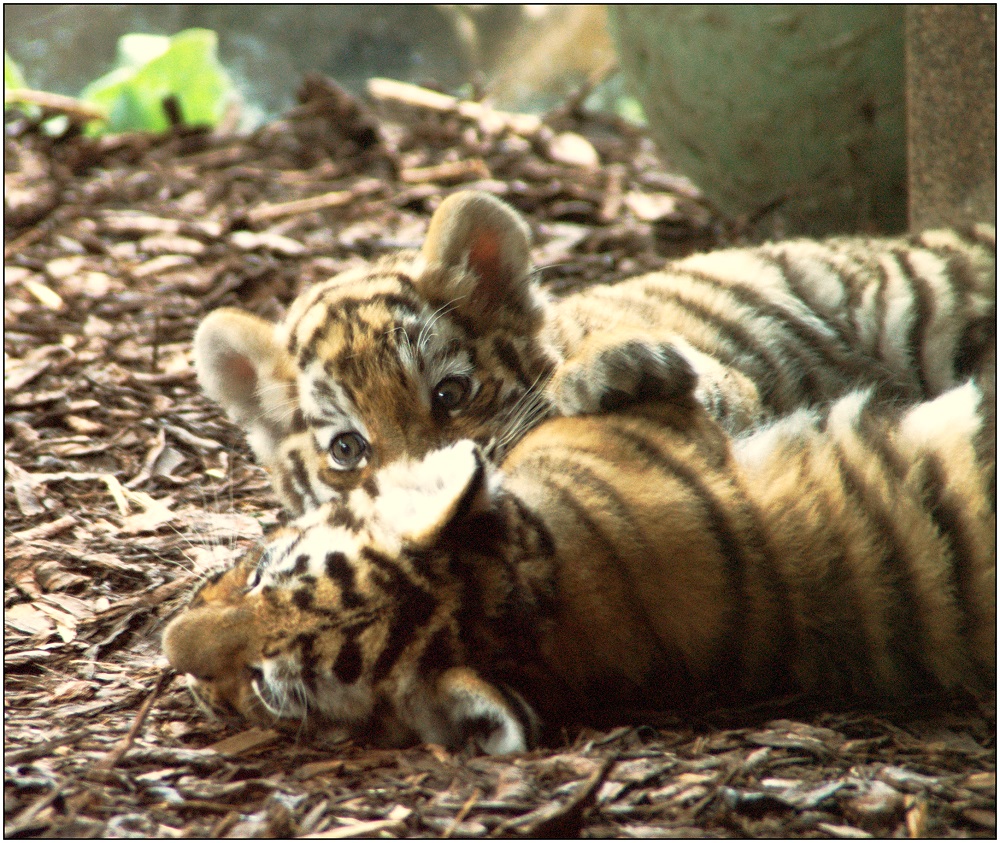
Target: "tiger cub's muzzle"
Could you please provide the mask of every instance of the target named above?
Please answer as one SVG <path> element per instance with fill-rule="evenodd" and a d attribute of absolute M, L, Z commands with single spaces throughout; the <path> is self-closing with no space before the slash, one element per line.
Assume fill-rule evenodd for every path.
<path fill-rule="evenodd" d="M 219 713 L 240 715 L 254 721 L 264 720 L 265 711 L 253 687 L 261 672 L 254 665 L 260 661 L 260 654 L 253 652 L 251 632 L 254 620 L 246 607 L 203 605 L 188 610 L 172 621 L 165 630 L 163 641 L 164 652 L 172 667 L 192 678 L 192 690 L 197 698 Z"/>

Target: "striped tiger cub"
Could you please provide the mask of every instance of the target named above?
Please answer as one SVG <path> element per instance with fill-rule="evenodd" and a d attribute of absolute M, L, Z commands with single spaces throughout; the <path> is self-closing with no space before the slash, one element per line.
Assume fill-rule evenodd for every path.
<path fill-rule="evenodd" d="M 691 396 L 642 405 L 614 414 L 547 419 L 522 438 L 497 471 L 468 440 L 383 468 L 345 498 L 308 511 L 230 569 L 210 577 L 164 633 L 164 651 L 175 669 L 190 676 L 196 695 L 217 708 L 259 722 L 352 736 L 386 746 L 421 741 L 460 747 L 470 741 L 487 753 L 517 752 L 534 745 L 540 726 L 613 716 L 624 708 L 685 708 L 802 693 L 823 702 L 882 703 L 964 687 L 975 692 L 995 684 L 995 420 L 979 388 L 971 382 L 904 411 L 875 404 L 871 390 L 855 392 L 824 408 L 801 409 L 762 429 L 733 441 Z"/>
<path fill-rule="evenodd" d="M 416 458 L 460 439 L 473 439 L 497 457 L 542 415 L 554 413 L 570 416 L 602 412 L 632 401 L 686 394 L 695 371 L 697 398 L 732 433 L 806 405 L 822 405 L 860 385 L 878 383 L 907 401 L 935 397 L 976 371 L 995 340 L 995 230 L 983 225 L 965 233 L 937 231 L 903 239 L 841 238 L 821 242 L 800 240 L 691 256 L 654 273 L 553 301 L 544 295 L 530 264 L 528 226 L 513 209 L 485 193 L 461 192 L 448 197 L 433 216 L 424 247 L 335 277 L 302 293 L 279 326 L 234 308 L 217 310 L 203 320 L 195 339 L 195 362 L 203 388 L 242 427 L 287 509 L 297 514 L 344 495 L 373 477 L 378 468 L 401 458 Z"/>

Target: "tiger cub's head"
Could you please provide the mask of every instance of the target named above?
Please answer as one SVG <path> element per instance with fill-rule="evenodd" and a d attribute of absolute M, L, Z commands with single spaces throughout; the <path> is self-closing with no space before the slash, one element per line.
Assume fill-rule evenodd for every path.
<path fill-rule="evenodd" d="M 238 714 L 252 721 L 312 734 L 352 735 L 383 746 L 400 746 L 420 741 L 458 748 L 472 740 L 483 752 L 500 753 L 524 750 L 533 742 L 538 720 L 517 693 L 487 682 L 469 666 L 459 628 L 462 584 L 448 570 L 449 533 L 490 510 L 495 489 L 490 469 L 473 442 L 461 441 L 415 462 L 401 461 L 377 473 L 372 482 L 349 493 L 346 503 L 331 500 L 274 534 L 263 548 L 247 554 L 232 568 L 206 581 L 187 608 L 165 629 L 163 647 L 172 666 L 189 677 L 194 695 L 219 711 Z"/>
<path fill-rule="evenodd" d="M 418 253 L 402 253 L 361 270 L 350 270 L 301 294 L 278 326 L 232 307 L 215 311 L 202 322 L 195 337 L 194 358 L 202 387 L 243 428 L 256 455 L 271 474 L 281 501 L 293 513 L 305 512 L 362 484 L 377 467 L 466 438 L 485 444 L 514 430 L 540 407 L 525 399 L 532 387 L 550 375 L 555 360 L 540 338 L 546 301 L 531 274 L 528 226 L 512 208 L 485 193 L 461 192 L 448 197 L 433 216 L 424 245 Z"/>

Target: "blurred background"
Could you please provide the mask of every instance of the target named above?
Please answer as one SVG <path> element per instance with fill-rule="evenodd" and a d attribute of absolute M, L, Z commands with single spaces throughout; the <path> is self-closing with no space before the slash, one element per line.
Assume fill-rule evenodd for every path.
<path fill-rule="evenodd" d="M 996 6 L 810 5 L 389 5 L 130 5 L 6 5 L 4 44 L 32 87 L 74 96 L 113 65 L 118 38 L 126 33 L 173 34 L 196 26 L 217 32 L 219 57 L 241 95 L 240 127 L 248 129 L 287 111 L 304 72 L 320 72 L 358 95 L 374 76 L 403 80 L 514 111 L 542 113 L 576 96 L 581 107 L 616 113 L 648 127 L 665 165 L 695 181 L 723 216 L 753 221 L 774 217 L 773 235 L 838 231 L 899 231 L 907 227 L 907 191 L 946 209 L 909 216 L 922 225 L 995 216 Z M 908 173 L 907 108 L 911 108 Z"/>
<path fill-rule="evenodd" d="M 96 5 L 55 4 L 49 5 L 12 5 L 5 10 L 5 46 L 17 62 L 32 70 L 32 83 L 47 90 L 73 95 L 108 69 L 115 56 L 117 38 L 131 32 L 169 35 L 196 26 L 218 32 L 220 59 L 235 79 L 253 123 L 276 117 L 294 104 L 294 92 L 304 72 L 321 72 L 356 94 L 364 93 L 366 80 L 374 76 L 398 79 L 458 93 L 487 95 L 502 108 L 525 111 L 546 111 L 586 81 L 603 82 L 614 73 L 615 56 L 608 33 L 606 7 L 599 5 L 358 5 L 292 4 L 282 5 L 202 4 Z"/>

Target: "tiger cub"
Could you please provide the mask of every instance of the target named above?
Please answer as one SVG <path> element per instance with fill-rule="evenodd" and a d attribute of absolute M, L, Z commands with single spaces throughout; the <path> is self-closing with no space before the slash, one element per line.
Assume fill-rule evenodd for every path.
<path fill-rule="evenodd" d="M 164 633 L 164 652 L 203 700 L 254 721 L 350 735 L 387 746 L 422 741 L 459 747 L 470 741 L 487 753 L 517 752 L 534 744 L 540 720 L 550 725 L 617 714 L 624 708 L 687 708 L 801 692 L 823 702 L 886 702 L 953 689 L 995 687 L 995 497 L 995 429 L 981 391 L 971 382 L 904 411 L 876 407 L 870 390 L 852 393 L 824 409 L 802 409 L 759 431 L 733 441 L 693 398 L 637 406 L 626 413 L 549 419 L 524 436 L 496 471 L 470 440 L 382 468 L 360 487 L 305 514 L 230 569 L 210 578 Z"/>
<path fill-rule="evenodd" d="M 825 403 L 859 385 L 881 382 L 907 401 L 936 396 L 974 372 L 995 337 L 995 231 L 983 225 L 964 235 L 943 230 L 901 239 L 843 238 L 820 242 L 802 240 L 698 255 L 670 264 L 665 270 L 552 301 L 544 295 L 530 266 L 528 226 L 512 208 L 485 193 L 461 192 L 448 197 L 434 214 L 421 252 L 399 254 L 364 269 L 348 271 L 301 294 L 279 326 L 234 308 L 217 310 L 203 320 L 195 337 L 195 361 L 202 387 L 243 429 L 287 509 L 298 514 L 345 494 L 368 480 L 379 467 L 469 437 L 499 456 L 540 416 L 553 412 L 569 416 L 600 412 L 637 400 L 685 395 L 696 372 L 698 399 L 733 433 L 800 406 Z"/>

